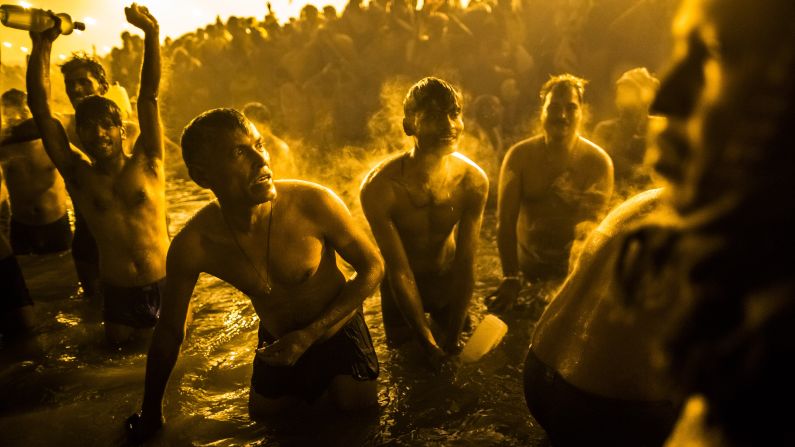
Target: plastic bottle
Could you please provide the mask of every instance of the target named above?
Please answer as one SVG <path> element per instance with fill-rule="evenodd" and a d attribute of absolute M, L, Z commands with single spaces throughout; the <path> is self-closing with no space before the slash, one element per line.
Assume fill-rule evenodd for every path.
<path fill-rule="evenodd" d="M 480 323 L 464 347 L 460 355 L 460 359 L 465 363 L 471 363 L 477 361 L 500 343 L 507 332 L 508 326 L 496 316 L 491 314 L 487 314 Z"/>
<path fill-rule="evenodd" d="M 70 16 L 64 13 L 56 14 L 41 9 L 33 8 L 27 8 L 17 5 L 9 5 L 0 5 L 0 22 L 7 27 L 23 30 L 41 32 L 53 27 L 55 23 L 54 16 L 57 16 L 60 20 L 60 26 L 61 34 L 67 35 L 72 33 L 74 29 L 81 30 L 85 30 L 85 25 L 81 22 L 73 22 Z"/>

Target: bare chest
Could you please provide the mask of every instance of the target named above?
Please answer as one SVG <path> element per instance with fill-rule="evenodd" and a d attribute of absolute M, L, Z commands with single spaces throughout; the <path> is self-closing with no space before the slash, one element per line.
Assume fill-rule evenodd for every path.
<path fill-rule="evenodd" d="M 329 256 L 334 264 L 334 252 L 327 253 L 324 241 L 314 236 L 291 230 L 282 231 L 274 228 L 269 238 L 266 229 L 261 229 L 250 235 L 233 234 L 227 231 L 217 239 L 207 243 L 207 252 L 213 254 L 208 261 L 208 272 L 222 279 L 252 297 L 269 295 L 273 291 L 299 288 L 310 282 Z"/>

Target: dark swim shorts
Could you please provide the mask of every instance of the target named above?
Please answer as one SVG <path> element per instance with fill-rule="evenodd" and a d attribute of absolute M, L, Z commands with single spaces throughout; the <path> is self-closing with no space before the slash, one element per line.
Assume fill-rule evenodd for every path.
<path fill-rule="evenodd" d="M 270 366 L 255 356 L 251 384 L 253 390 L 259 395 L 271 399 L 287 396 L 299 397 L 310 403 L 315 401 L 325 392 L 334 377 L 342 375 L 350 376 L 359 381 L 368 381 L 376 379 L 379 374 L 379 365 L 370 334 L 360 310 L 338 332 L 328 339 L 309 348 L 292 367 Z M 276 340 L 260 326 L 259 335 L 259 346 Z"/>
<path fill-rule="evenodd" d="M 12 255 L 0 260 L 0 290 L 3 290 L 0 294 L 0 313 L 8 312 L 29 305 L 33 304 L 28 291 L 22 272 L 15 256 Z"/>
<path fill-rule="evenodd" d="M 101 291 L 103 298 L 103 318 L 105 322 L 124 325 L 136 328 L 147 328 L 154 327 L 159 319 L 160 311 L 160 290 L 164 279 L 144 286 L 130 287 L 122 287 L 101 283 Z"/>
<path fill-rule="evenodd" d="M 86 222 L 79 212 L 75 211 L 75 227 L 74 236 L 72 244 L 72 255 L 74 260 L 88 264 L 99 264 L 99 254 L 96 242 L 88 227 Z"/>
<path fill-rule="evenodd" d="M 557 371 L 543 363 L 530 348 L 525 361 L 524 372 L 524 390 L 527 405 L 532 415 L 545 430 L 552 444 L 556 446 L 604 445 L 615 446 L 662 446 L 672 429 L 680 411 L 671 401 L 641 401 L 610 398 L 585 391 L 567 382 Z"/>
<path fill-rule="evenodd" d="M 51 223 L 43 225 L 30 225 L 19 222 L 11 218 L 10 227 L 10 240 L 12 247 L 14 253 L 18 255 L 37 254 L 37 255 L 55 253 L 65 251 L 69 249 L 72 242 L 72 233 L 67 214 L 64 214 L 61 218 Z"/>

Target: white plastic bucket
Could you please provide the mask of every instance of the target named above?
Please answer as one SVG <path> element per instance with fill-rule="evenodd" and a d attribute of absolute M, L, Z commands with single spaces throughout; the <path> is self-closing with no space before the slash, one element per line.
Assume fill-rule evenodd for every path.
<path fill-rule="evenodd" d="M 507 332 L 509 326 L 496 316 L 491 314 L 487 314 L 480 323 L 464 347 L 460 355 L 460 359 L 465 363 L 471 363 L 476 361 L 489 352 L 500 343 Z"/>

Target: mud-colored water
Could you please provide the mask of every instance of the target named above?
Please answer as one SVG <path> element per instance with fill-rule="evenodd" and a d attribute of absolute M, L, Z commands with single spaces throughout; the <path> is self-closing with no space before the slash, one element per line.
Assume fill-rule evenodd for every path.
<path fill-rule="evenodd" d="M 257 338 L 257 318 L 246 296 L 214 277 L 202 276 L 193 297 L 195 318 L 166 393 L 164 413 L 168 423 L 151 445 L 202 445 L 213 446 L 262 445 L 272 446 L 313 445 L 321 446 L 394 445 L 526 446 L 547 445 L 544 433 L 527 412 L 522 392 L 521 367 L 533 322 L 541 311 L 527 292 L 512 316 L 506 319 L 510 329 L 504 343 L 478 362 L 462 366 L 454 377 L 432 375 L 416 364 L 417 353 L 410 348 L 394 351 L 386 349 L 378 294 L 365 302 L 365 314 L 380 360 L 379 407 L 368 413 L 357 415 L 319 411 L 296 419 L 266 424 L 249 420 L 247 403 L 252 361 Z M 133 352 L 112 351 L 104 342 L 100 308 L 81 297 L 69 253 L 59 255 L 20 258 L 35 304 L 35 314 L 40 322 L 35 339 L 23 346 L 4 341 L 0 353 L 0 446 L 107 446 L 124 444 L 123 420 L 140 406 L 146 357 L 144 346 Z M 475 323 L 484 313 L 483 297 L 497 286 L 500 271 L 495 242 L 494 212 L 486 212 L 478 258 L 475 297 L 471 312 Z M 168 193 L 171 234 L 175 233 L 194 212 L 212 197 L 189 181 L 170 180 Z"/>

